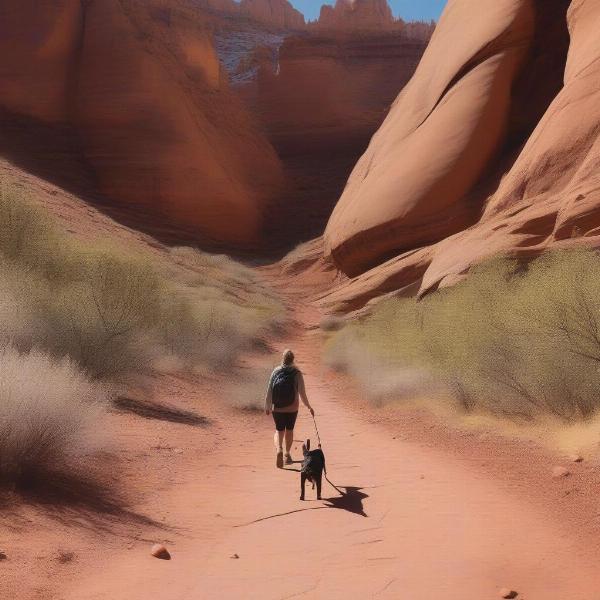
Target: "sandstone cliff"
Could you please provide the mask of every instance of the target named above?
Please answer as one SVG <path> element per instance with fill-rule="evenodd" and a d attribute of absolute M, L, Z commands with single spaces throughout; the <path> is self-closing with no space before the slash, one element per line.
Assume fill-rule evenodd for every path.
<path fill-rule="evenodd" d="M 401 34 L 377 32 L 358 36 L 339 36 L 313 33 L 309 35 L 286 38 L 280 47 L 265 48 L 258 55 L 258 72 L 253 81 L 236 88 L 248 107 L 258 118 L 284 165 L 287 179 L 282 201 L 272 208 L 267 224 L 273 226 L 263 234 L 272 244 L 278 237 L 289 245 L 321 234 L 350 172 L 385 116 L 396 94 L 410 79 L 425 49 L 425 42 L 406 40 Z"/>
<path fill-rule="evenodd" d="M 380 264 L 339 289 L 328 300 L 355 307 L 382 293 L 405 288 L 407 293 L 424 292 L 459 281 L 473 265 L 498 252 L 529 257 L 550 248 L 585 244 L 600 247 L 600 36 L 600 5 L 593 0 L 555 0 L 548 2 L 521 0 L 478 2 L 451 0 L 415 77 L 398 98 L 393 109 L 355 169 L 325 232 L 327 249 L 341 269 L 353 275 Z M 477 13 L 477 29 L 467 16 Z"/>
<path fill-rule="evenodd" d="M 16 119 L 27 119 L 41 127 L 56 126 L 71 132 L 75 146 L 92 172 L 96 187 L 113 206 L 123 206 L 139 215 L 140 225 L 152 217 L 206 241 L 244 247 L 257 242 L 264 205 L 281 183 L 280 164 L 270 144 L 261 135 L 238 99 L 230 91 L 212 44 L 211 36 L 196 13 L 174 2 L 130 0 L 94 0 L 84 3 L 74 0 L 41 3 L 29 0 L 18 3 L 6 3 L 0 10 L 0 107 L 5 128 Z M 28 154 L 35 155 L 38 149 L 33 145 Z"/>

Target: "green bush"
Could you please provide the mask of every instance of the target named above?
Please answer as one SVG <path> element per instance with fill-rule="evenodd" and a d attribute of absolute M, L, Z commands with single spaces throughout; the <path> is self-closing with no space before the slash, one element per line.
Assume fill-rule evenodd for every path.
<path fill-rule="evenodd" d="M 475 269 L 463 283 L 431 294 L 420 301 L 413 299 L 394 299 L 381 304 L 372 315 L 332 336 L 326 358 L 334 367 L 347 369 L 364 382 L 389 379 L 410 380 L 409 393 L 418 395 L 451 397 L 465 411 L 484 411 L 517 419 L 529 420 L 547 412 L 565 420 L 586 419 L 596 412 L 600 404 L 600 259 L 594 251 L 552 251 L 526 264 L 505 258 L 497 258 Z M 404 396 L 400 382 L 398 395 Z"/>

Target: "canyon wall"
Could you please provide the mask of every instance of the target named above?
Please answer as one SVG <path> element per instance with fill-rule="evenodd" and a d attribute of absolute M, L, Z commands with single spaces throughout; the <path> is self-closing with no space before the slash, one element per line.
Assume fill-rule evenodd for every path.
<path fill-rule="evenodd" d="M 206 248 L 281 251 L 322 232 L 352 168 L 386 115 L 395 96 L 411 77 L 426 47 L 424 40 L 408 39 L 405 23 L 395 21 L 385 0 L 357 0 L 349 13 L 344 2 L 333 8 L 343 16 L 333 29 L 304 28 L 304 17 L 283 0 L 145 0 L 25 0 L 0 7 L 0 154 L 25 169 L 51 180 L 104 207 L 111 214 L 133 226 L 176 241 L 197 241 Z"/>
<path fill-rule="evenodd" d="M 254 80 L 236 88 L 251 112 L 256 115 L 284 166 L 287 184 L 282 201 L 275 206 L 264 233 L 264 239 L 274 242 L 278 236 L 284 238 L 281 244 L 302 241 L 321 234 L 350 172 L 384 118 L 394 98 L 411 77 L 425 49 L 425 42 L 407 40 L 399 34 L 381 32 L 357 35 L 330 35 L 314 32 L 307 35 L 286 38 L 280 47 L 259 52 L 259 68 Z"/>
<path fill-rule="evenodd" d="M 264 206 L 281 185 L 282 175 L 278 157 L 229 87 L 214 50 L 211 35 L 196 12 L 174 2 L 130 0 L 92 0 L 84 4 L 76 0 L 30 1 L 4 4 L 0 11 L 0 111 L 6 129 L 15 121 L 29 120 L 43 128 L 68 129 L 83 160 L 90 169 L 95 186 L 107 201 L 136 215 L 140 225 L 151 218 L 189 233 L 208 244 L 213 242 L 241 248 L 257 243 Z M 28 152 L 34 154 L 39 150 L 33 145 Z"/>
<path fill-rule="evenodd" d="M 550 249 L 578 245 L 600 246 L 600 36 L 600 6 L 594 0 L 548 1 L 509 0 L 482 2 L 451 0 L 413 80 L 398 97 L 392 111 L 357 165 L 326 229 L 326 250 L 342 270 L 355 277 L 327 301 L 356 308 L 376 296 L 395 290 L 423 293 L 458 282 L 472 266 L 497 253 L 528 257 Z"/>

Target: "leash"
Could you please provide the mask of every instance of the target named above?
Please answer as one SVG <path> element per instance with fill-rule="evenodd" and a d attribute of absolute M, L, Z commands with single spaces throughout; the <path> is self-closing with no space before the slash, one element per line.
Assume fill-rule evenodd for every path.
<path fill-rule="evenodd" d="M 341 490 L 328 478 L 327 472 L 325 469 L 325 480 L 339 493 L 343 496 L 346 494 Z M 314 414 L 312 414 L 312 417 L 315 430 L 317 437 L 318 442 L 320 449 L 322 446 L 321 441 L 316 421 Z"/>
<path fill-rule="evenodd" d="M 318 441 L 319 447 L 321 447 L 321 441 L 317 425 L 315 417 L 313 413 L 311 413 L 312 415 L 313 422 Z"/>

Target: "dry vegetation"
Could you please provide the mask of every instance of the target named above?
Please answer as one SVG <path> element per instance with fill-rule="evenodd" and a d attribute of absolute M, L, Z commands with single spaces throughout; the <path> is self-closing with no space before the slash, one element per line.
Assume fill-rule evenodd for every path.
<path fill-rule="evenodd" d="M 86 378 L 73 362 L 67 359 L 55 360 L 36 350 L 24 355 L 11 348 L 4 348 L 0 352 L 0 475 L 2 482 L 16 484 L 68 468 L 69 460 L 93 452 L 101 441 L 96 435 L 98 419 L 109 397 L 109 392 L 104 386 Z"/>
<path fill-rule="evenodd" d="M 590 418 L 600 406 L 600 259 L 594 251 L 553 251 L 525 265 L 503 258 L 496 259 L 474 270 L 466 281 L 452 288 L 436 292 L 423 299 L 394 299 L 381 304 L 372 315 L 345 328 L 331 337 L 326 356 L 330 366 L 349 371 L 363 383 L 369 396 L 379 402 L 407 398 L 450 399 L 465 412 L 488 412 L 518 420 L 531 420 L 548 413 L 565 421 Z"/>
<path fill-rule="evenodd" d="M 0 476 L 14 480 L 20 468 L 33 472 L 33 467 L 59 463 L 75 448 L 93 413 L 98 418 L 97 406 L 109 402 L 106 384 L 122 386 L 159 370 L 201 374 L 232 366 L 240 352 L 260 343 L 271 328 L 283 326 L 283 308 L 277 298 L 258 281 L 253 271 L 224 257 L 208 256 L 192 249 L 176 248 L 168 256 L 156 257 L 69 237 L 44 210 L 13 188 L 0 188 L 0 322 L 1 418 Z M 90 391 L 96 384 L 103 401 Z M 25 388 L 16 374 L 28 381 Z"/>

